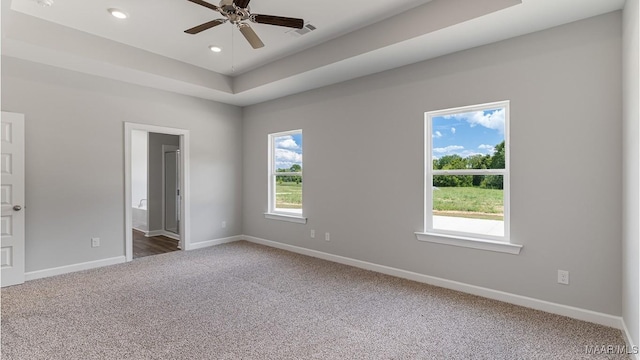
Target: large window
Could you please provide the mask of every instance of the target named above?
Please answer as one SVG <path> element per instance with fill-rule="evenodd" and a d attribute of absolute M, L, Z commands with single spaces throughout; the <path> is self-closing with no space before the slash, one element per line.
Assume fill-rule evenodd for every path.
<path fill-rule="evenodd" d="M 268 202 L 269 210 L 266 214 L 268 218 L 280 220 L 287 220 L 297 222 L 304 222 L 303 213 L 302 186 L 303 188 L 302 130 L 295 130 L 280 133 L 270 134 L 268 139 L 269 147 L 269 195 Z"/>
<path fill-rule="evenodd" d="M 440 242 L 449 243 L 442 238 L 462 239 L 466 245 L 473 241 L 488 243 L 509 243 L 509 141 L 508 137 L 509 121 L 509 101 L 456 108 L 425 113 L 425 233 L 417 233 L 419 239 L 430 241 L 435 237 L 440 238 Z"/>

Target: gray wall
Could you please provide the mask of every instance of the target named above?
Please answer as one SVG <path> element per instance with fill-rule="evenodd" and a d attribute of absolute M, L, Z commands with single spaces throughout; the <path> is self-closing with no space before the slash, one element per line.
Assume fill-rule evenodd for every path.
<path fill-rule="evenodd" d="M 640 304 L 639 300 L 640 292 L 640 252 L 639 248 L 640 228 L 640 111 L 639 71 L 640 63 L 639 49 L 640 45 L 639 26 L 640 9 L 638 0 L 627 0 L 625 5 L 623 21 L 623 71 L 624 77 L 623 120 L 623 149 L 624 155 L 623 178 L 623 204 L 624 208 L 623 229 L 623 292 L 622 296 L 623 306 L 623 316 L 634 345 L 640 345 Z"/>
<path fill-rule="evenodd" d="M 447 279 L 615 315 L 621 315 L 621 155 L 621 12 L 616 12 L 370 76 L 245 108 L 243 128 L 244 185 L 243 230 L 249 235 Z M 423 230 L 424 111 L 511 99 L 512 218 L 511 241 L 525 245 L 519 256 L 416 241 L 414 232 Z M 309 224 L 303 225 L 264 219 L 263 212 L 267 211 L 267 137 L 269 133 L 301 128 L 304 135 L 304 209 Z M 558 268 L 571 272 L 570 286 L 556 284 Z M 309 230 L 331 233 L 331 242 L 309 237 Z"/>
<path fill-rule="evenodd" d="M 26 114 L 26 272 L 124 255 L 124 121 L 191 130 L 191 243 L 242 234 L 241 216 L 242 138 L 241 109 L 233 106 L 145 88 L 7 57 L 2 57 L 2 110 Z M 98 248 L 90 248 L 90 237 L 101 237 L 102 246 Z M 222 220 L 228 221 L 225 230 L 219 226 Z"/>
<path fill-rule="evenodd" d="M 137 208 L 142 204 L 146 207 L 147 203 L 148 193 L 148 134 L 146 131 L 134 130 L 131 135 L 131 165 L 132 169 L 131 176 L 132 207 Z M 148 226 L 145 215 L 145 226 Z"/>
<path fill-rule="evenodd" d="M 625 102 L 622 122 L 621 13 L 617 12 L 293 96 L 245 108 L 244 113 L 238 107 L 158 91 L 11 58 L 2 58 L 2 109 L 26 114 L 27 272 L 124 255 L 124 186 L 123 121 L 181 128 L 191 130 L 191 234 L 193 243 L 244 233 L 250 235 L 453 280 L 624 317 L 638 345 L 638 191 L 638 48 L 638 0 L 628 0 L 625 12 Z M 412 233 L 423 229 L 423 112 L 432 110 L 506 99 L 511 100 L 512 199 L 512 240 L 526 247 L 519 256 L 419 242 Z M 304 200 L 307 226 L 264 219 L 267 203 L 267 133 L 302 128 L 304 132 L 305 170 Z M 571 271 L 571 286 L 558 285 L 555 281 L 557 268 Z M 332 242 L 309 238 L 309 229 L 332 232 Z M 102 237 L 102 247 L 91 249 L 89 238 Z"/>
<path fill-rule="evenodd" d="M 149 195 L 148 206 L 149 231 L 158 230 L 163 230 L 163 216 L 162 201 L 164 189 L 162 180 L 163 176 L 162 172 L 163 166 L 162 146 L 167 145 L 180 146 L 180 137 L 176 135 L 172 135 L 155 133 L 149 133 L 148 150 L 148 156 L 149 162 L 148 167 L 149 171 L 148 192 Z"/>

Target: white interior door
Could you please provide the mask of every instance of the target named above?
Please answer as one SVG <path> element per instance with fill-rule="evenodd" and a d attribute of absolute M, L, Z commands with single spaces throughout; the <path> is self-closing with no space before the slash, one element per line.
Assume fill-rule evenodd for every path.
<path fill-rule="evenodd" d="M 0 133 L 1 147 L 1 206 L 2 210 L 1 219 L 1 235 L 0 258 L 1 287 L 24 283 L 25 261 L 25 213 L 23 209 L 25 197 L 24 158 L 24 114 L 2 112 Z"/>

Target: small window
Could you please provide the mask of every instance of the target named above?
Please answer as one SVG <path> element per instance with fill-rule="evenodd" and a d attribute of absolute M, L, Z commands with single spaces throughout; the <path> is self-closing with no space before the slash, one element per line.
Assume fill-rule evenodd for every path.
<path fill-rule="evenodd" d="M 494 242 L 509 242 L 509 101 L 470 106 L 425 113 L 425 160 L 425 235 L 431 235 Z"/>
<path fill-rule="evenodd" d="M 268 139 L 269 147 L 269 194 L 268 203 L 269 209 L 267 218 L 282 220 L 288 220 L 292 217 L 297 218 L 302 218 L 303 212 L 303 200 L 302 196 L 303 178 L 303 161 L 302 130 L 295 130 L 281 133 L 270 134 Z M 293 222 L 301 222 L 297 220 Z"/>

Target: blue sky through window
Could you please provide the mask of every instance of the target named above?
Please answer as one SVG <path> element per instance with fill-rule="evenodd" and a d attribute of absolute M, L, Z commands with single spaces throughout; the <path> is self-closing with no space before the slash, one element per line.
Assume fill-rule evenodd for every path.
<path fill-rule="evenodd" d="M 456 154 L 464 158 L 475 154 L 490 155 L 494 154 L 494 147 L 504 140 L 505 112 L 504 108 L 495 109 L 462 113 L 449 115 L 438 116 L 432 117 L 432 154 L 433 158 L 439 158 L 446 155 L 452 155 Z"/>
<path fill-rule="evenodd" d="M 275 156 L 275 169 L 290 169 L 293 164 L 297 164 L 302 166 L 302 133 L 296 133 L 294 134 L 279 136 L 274 138 Z"/>

